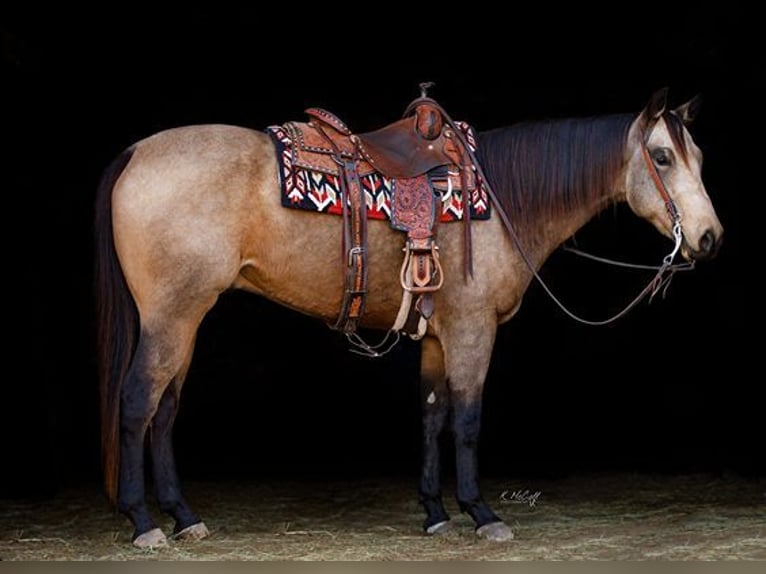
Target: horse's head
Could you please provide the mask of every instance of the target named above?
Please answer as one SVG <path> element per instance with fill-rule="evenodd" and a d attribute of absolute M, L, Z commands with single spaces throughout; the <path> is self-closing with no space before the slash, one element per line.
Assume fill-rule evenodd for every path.
<path fill-rule="evenodd" d="M 626 199 L 634 213 L 648 220 L 665 236 L 672 238 L 676 216 L 683 236 L 681 251 L 686 260 L 699 260 L 711 258 L 715 255 L 721 242 L 723 230 L 701 178 L 702 153 L 691 137 L 686 127 L 692 122 L 700 104 L 699 96 L 673 110 L 666 110 L 667 89 L 655 93 L 631 126 L 628 137 L 628 163 L 626 175 Z"/>

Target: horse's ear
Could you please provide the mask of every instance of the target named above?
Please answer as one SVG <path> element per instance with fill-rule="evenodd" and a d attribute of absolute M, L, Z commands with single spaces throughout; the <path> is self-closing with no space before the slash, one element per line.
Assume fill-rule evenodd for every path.
<path fill-rule="evenodd" d="M 702 98 L 701 94 L 698 94 L 687 102 L 677 107 L 674 112 L 685 125 L 691 124 L 698 114 L 702 103 Z"/>
<path fill-rule="evenodd" d="M 668 88 L 665 87 L 658 90 L 652 95 L 647 104 L 640 114 L 638 120 L 643 130 L 654 124 L 662 115 L 666 108 Z"/>

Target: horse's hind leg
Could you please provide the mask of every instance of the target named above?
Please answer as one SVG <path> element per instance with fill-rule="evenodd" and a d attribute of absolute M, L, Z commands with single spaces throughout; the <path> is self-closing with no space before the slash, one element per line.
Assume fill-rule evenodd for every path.
<path fill-rule="evenodd" d="M 156 496 L 160 509 L 175 519 L 174 535 L 178 538 L 200 539 L 206 537 L 209 533 L 205 525 L 191 509 L 183 498 L 175 463 L 172 440 L 172 429 L 178 410 L 181 390 L 191 359 L 191 351 L 183 368 L 173 379 L 164 392 L 150 427 L 150 443 Z"/>
<path fill-rule="evenodd" d="M 119 510 L 131 520 L 135 529 L 133 537 L 134 546 L 144 547 L 165 545 L 167 540 L 152 518 L 146 503 L 144 465 L 144 449 L 146 432 L 170 383 L 183 369 L 190 354 L 199 321 L 185 321 L 168 319 L 168 323 L 158 328 L 149 327 L 143 324 L 136 352 L 121 391 L 120 428 L 120 463 L 118 505 Z M 171 410 L 170 405 L 165 407 L 166 412 Z"/>
<path fill-rule="evenodd" d="M 118 500 L 118 510 L 130 519 L 134 527 L 133 541 L 138 547 L 163 546 L 167 544 L 166 536 L 157 527 L 150 513 L 145 500 L 144 449 L 145 436 L 150 420 L 154 413 L 165 385 L 152 374 L 148 337 L 142 334 L 139 341 L 139 345 L 122 387 L 120 401 L 120 462 Z"/>
<path fill-rule="evenodd" d="M 440 342 L 432 337 L 425 337 L 422 343 L 421 370 L 421 395 L 423 414 L 423 462 L 419 493 L 419 499 L 426 512 L 426 517 L 423 527 L 427 534 L 437 534 L 448 530 L 450 518 L 443 505 L 441 489 L 441 475 L 439 438 L 444 428 L 449 408 L 449 398 L 444 367 L 444 360 Z"/>

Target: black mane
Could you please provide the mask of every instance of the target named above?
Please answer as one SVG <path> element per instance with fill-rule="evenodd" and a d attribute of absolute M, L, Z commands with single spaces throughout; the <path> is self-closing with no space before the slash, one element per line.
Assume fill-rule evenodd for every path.
<path fill-rule="evenodd" d="M 589 205 L 611 194 L 616 177 L 624 166 L 627 135 L 636 114 L 620 114 L 583 118 L 526 122 L 478 133 L 477 157 L 499 201 L 521 236 L 529 236 L 542 223 L 575 209 Z"/>

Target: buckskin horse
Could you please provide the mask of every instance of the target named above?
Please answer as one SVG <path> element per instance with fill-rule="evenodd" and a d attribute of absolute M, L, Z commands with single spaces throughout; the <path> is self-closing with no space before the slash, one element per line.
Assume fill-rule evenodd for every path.
<path fill-rule="evenodd" d="M 193 125 L 161 131 L 128 147 L 104 172 L 96 201 L 96 286 L 98 299 L 103 470 L 107 497 L 134 524 L 133 543 L 138 547 L 164 546 L 168 538 L 154 522 L 145 499 L 144 446 L 148 437 L 158 507 L 175 520 L 174 537 L 196 539 L 209 535 L 208 529 L 183 498 L 174 460 L 171 432 L 200 323 L 224 290 L 243 289 L 327 322 L 354 338 L 356 326 L 389 333 L 394 329 L 421 340 L 423 455 L 419 499 L 425 511 L 424 532 L 438 534 L 450 526 L 440 490 L 439 436 L 450 418 L 454 437 L 459 507 L 475 521 L 477 536 L 496 541 L 510 540 L 514 534 L 481 496 L 477 470 L 477 450 L 484 383 L 498 326 L 515 316 L 525 292 L 548 256 L 606 206 L 622 201 L 674 243 L 675 249 L 689 262 L 714 257 L 724 233 L 701 179 L 702 154 L 687 129 L 698 108 L 698 97 L 670 110 L 664 89 L 654 93 L 641 112 L 524 123 L 474 134 L 458 129 L 438 105 L 423 114 L 412 108 L 394 128 L 356 136 L 333 115 L 316 109 L 308 125 L 295 124 L 294 137 L 320 138 L 325 155 L 309 155 L 337 185 L 336 216 L 322 216 L 283 206 L 284 163 L 271 133 L 227 125 Z M 417 182 L 415 202 L 443 215 L 463 185 L 463 221 L 402 227 L 363 214 L 373 201 L 361 178 L 369 174 Z M 488 194 L 491 217 L 471 222 L 469 203 L 478 188 Z M 443 185 L 423 187 L 422 173 Z M 407 205 L 401 205 L 399 218 L 407 220 Z M 374 355 L 374 345 L 361 345 Z"/>

